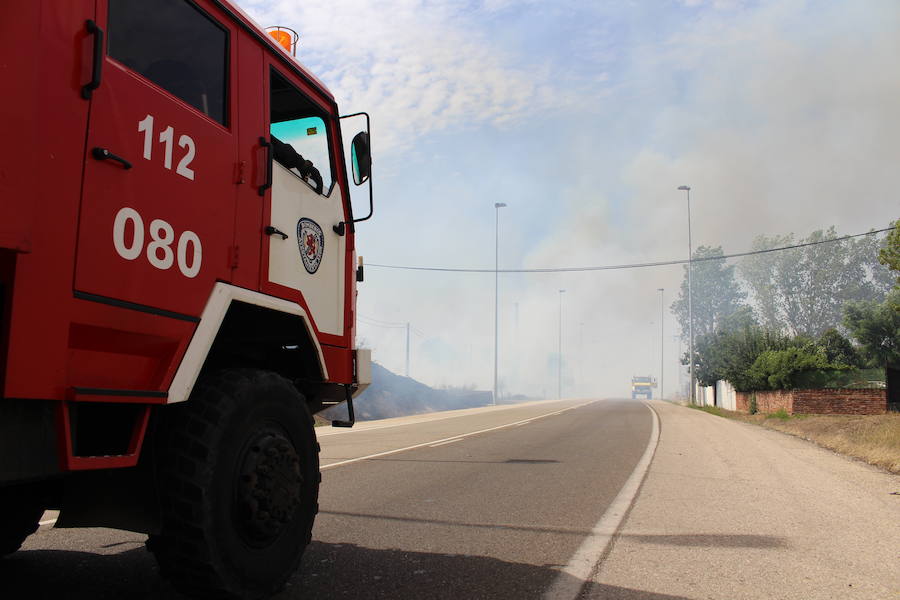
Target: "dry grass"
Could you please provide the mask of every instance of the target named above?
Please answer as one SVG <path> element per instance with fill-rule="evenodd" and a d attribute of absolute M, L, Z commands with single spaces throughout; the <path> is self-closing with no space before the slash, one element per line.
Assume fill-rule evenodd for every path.
<path fill-rule="evenodd" d="M 900 413 L 890 413 L 882 415 L 762 415 L 748 415 L 716 408 L 711 410 L 705 407 L 706 411 L 717 415 L 760 425 L 803 438 L 839 453 L 854 457 L 894 473 L 900 474 Z"/>

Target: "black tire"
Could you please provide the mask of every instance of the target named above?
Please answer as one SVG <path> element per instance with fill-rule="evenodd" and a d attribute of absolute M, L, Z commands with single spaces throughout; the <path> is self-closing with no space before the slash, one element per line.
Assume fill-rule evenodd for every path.
<path fill-rule="evenodd" d="M 44 512 L 45 506 L 42 495 L 30 487 L 17 487 L 0 488 L 0 557 L 13 553 L 19 549 L 26 538 L 38 529 L 40 518 Z"/>
<path fill-rule="evenodd" d="M 197 597 L 254 599 L 266 597 L 280 590 L 297 567 L 310 538 L 317 507 L 320 474 L 314 425 L 303 397 L 290 382 L 277 374 L 254 370 L 226 370 L 199 381 L 187 403 L 162 409 L 162 422 L 155 441 L 162 524 L 160 535 L 150 535 L 147 545 L 159 563 L 161 574 L 182 592 Z"/>

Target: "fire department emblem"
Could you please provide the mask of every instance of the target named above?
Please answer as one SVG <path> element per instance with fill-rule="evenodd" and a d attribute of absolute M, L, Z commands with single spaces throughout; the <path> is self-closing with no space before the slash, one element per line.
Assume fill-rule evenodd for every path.
<path fill-rule="evenodd" d="M 321 263 L 324 251 L 324 238 L 322 228 L 314 221 L 307 218 L 301 218 L 297 224 L 297 237 L 299 249 L 304 266 L 308 273 L 313 274 L 317 271 Z"/>

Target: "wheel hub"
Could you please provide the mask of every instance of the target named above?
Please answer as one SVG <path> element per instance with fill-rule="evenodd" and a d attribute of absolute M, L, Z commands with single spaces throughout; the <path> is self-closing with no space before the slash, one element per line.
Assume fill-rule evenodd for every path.
<path fill-rule="evenodd" d="M 292 520 L 301 502 L 301 491 L 303 483 L 300 467 L 300 458 L 290 441 L 280 432 L 264 431 L 249 443 L 245 450 L 236 487 L 237 505 L 236 517 L 238 528 L 246 542 L 254 546 L 265 546 L 274 541 Z"/>

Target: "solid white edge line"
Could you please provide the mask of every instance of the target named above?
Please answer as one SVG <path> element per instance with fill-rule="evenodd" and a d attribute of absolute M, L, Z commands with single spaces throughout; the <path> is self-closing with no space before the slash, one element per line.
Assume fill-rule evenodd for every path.
<path fill-rule="evenodd" d="M 402 448 L 390 450 L 373 454 L 328 464 L 320 466 L 320 472 L 329 469 L 370 459 L 377 458 L 398 453 L 451 441 L 457 441 L 475 435 L 501 429 L 515 426 L 526 422 L 560 414 L 567 411 L 572 410 L 600 401 L 601 400 L 593 400 L 568 408 L 562 411 L 557 411 L 545 414 L 515 422 L 450 437 L 426 442 Z"/>
<path fill-rule="evenodd" d="M 543 600 L 573 600 L 579 597 L 585 584 L 592 580 L 592 576 L 622 523 L 636 496 L 648 470 L 658 444 L 660 431 L 659 418 L 656 412 L 648 403 L 644 402 L 653 417 L 651 435 L 643 455 L 611 504 L 567 564 L 560 572 L 553 584 L 543 596 Z"/>

